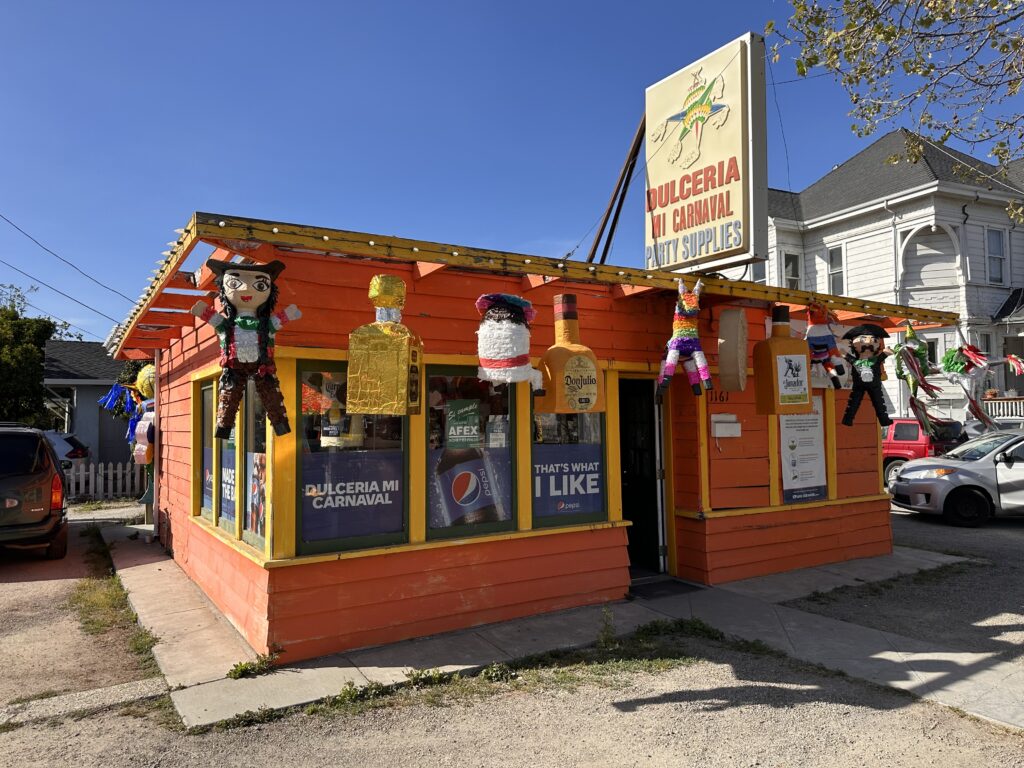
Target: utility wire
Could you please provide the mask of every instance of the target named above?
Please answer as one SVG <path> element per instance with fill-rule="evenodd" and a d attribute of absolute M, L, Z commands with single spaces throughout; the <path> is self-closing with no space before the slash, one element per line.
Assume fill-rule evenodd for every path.
<path fill-rule="evenodd" d="M 787 181 L 788 189 L 792 190 L 790 163 L 787 140 L 786 140 L 782 115 L 777 93 L 776 83 L 774 79 L 773 66 L 770 58 L 768 58 L 767 67 L 772 87 L 772 92 L 780 127 L 780 131 L 784 150 L 787 174 Z"/>
<path fill-rule="evenodd" d="M 0 263 L 18 272 L 31 280 L 40 284 L 59 294 L 81 306 L 119 325 L 120 321 L 83 303 L 51 285 L 29 274 L 5 261 L 0 258 Z"/>
<path fill-rule="evenodd" d="M 61 261 L 70 266 L 80 274 L 101 287 L 123 298 L 134 305 L 137 301 L 97 280 L 70 261 L 61 256 L 43 244 L 0 212 L 0 217 L 12 227 L 45 251 L 49 253 Z"/>
<path fill-rule="evenodd" d="M 96 334 L 81 327 L 75 325 L 61 318 L 51 314 L 25 300 L 25 305 L 34 309 L 41 313 L 48 318 L 63 323 L 69 327 L 95 338 L 102 342 L 104 339 Z"/>

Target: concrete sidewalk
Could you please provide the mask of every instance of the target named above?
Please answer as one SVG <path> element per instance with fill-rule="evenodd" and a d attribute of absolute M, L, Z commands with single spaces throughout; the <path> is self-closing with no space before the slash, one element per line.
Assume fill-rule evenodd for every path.
<path fill-rule="evenodd" d="M 144 543 L 144 537 L 128 538 L 133 529 L 104 528 L 118 571 L 142 623 L 161 638 L 153 651 L 172 688 L 172 700 L 187 727 L 208 725 L 251 710 L 302 705 L 338 693 L 345 684 L 394 683 L 405 681 L 407 669 L 438 669 L 451 672 L 465 672 L 547 651 L 593 644 L 602 626 L 601 605 L 516 620 L 288 665 L 261 677 L 232 680 L 224 676 L 235 662 L 255 657 L 253 651 L 159 546 Z M 617 633 L 625 635 L 644 623 L 667 618 L 698 618 L 733 637 L 762 642 L 793 657 L 917 695 L 1011 727 L 1024 728 L 1024 667 L 997 661 L 994 654 L 969 653 L 783 607 L 775 604 L 817 591 L 887 579 L 956 562 L 962 558 L 898 547 L 895 554 L 737 582 L 720 588 L 701 588 L 675 581 L 657 582 L 638 588 L 634 599 L 610 605 Z"/>

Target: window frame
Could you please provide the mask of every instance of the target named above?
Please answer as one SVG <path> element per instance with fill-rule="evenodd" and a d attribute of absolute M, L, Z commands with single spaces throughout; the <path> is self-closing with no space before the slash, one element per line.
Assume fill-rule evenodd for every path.
<path fill-rule="evenodd" d="M 798 253 L 782 251 L 782 258 L 780 261 L 781 279 L 780 286 L 790 290 L 803 290 L 804 280 L 804 274 L 803 255 Z M 796 277 L 797 285 L 794 287 L 789 284 L 789 278 L 786 271 L 786 264 L 788 256 L 796 259 L 797 273 Z"/>
<path fill-rule="evenodd" d="M 988 284 L 1002 286 L 1008 285 L 1007 278 L 1008 260 L 1006 230 L 1001 228 L 985 226 L 984 231 L 984 247 L 986 280 Z M 989 249 L 990 237 L 990 233 L 998 233 L 1002 253 L 998 255 L 991 254 Z M 1001 263 L 1000 265 L 1001 275 L 998 281 L 992 278 L 991 259 L 999 259 Z"/>
<path fill-rule="evenodd" d="M 538 516 L 533 506 L 534 499 L 533 490 L 534 475 L 533 470 L 533 447 L 535 443 L 533 436 L 534 419 L 535 413 L 531 402 L 530 419 L 531 430 L 530 447 L 531 516 L 533 528 L 565 527 L 603 522 L 607 522 L 609 518 L 609 500 L 608 496 L 609 478 L 607 455 L 607 412 L 603 411 L 596 413 L 600 420 L 600 453 L 603 466 L 601 489 L 603 504 L 603 511 L 595 513 L 558 515 L 554 516 Z M 571 414 L 555 414 L 559 415 L 573 415 Z"/>
<path fill-rule="evenodd" d="M 429 524 L 430 479 L 432 470 L 429 459 L 430 439 L 429 410 L 424 415 L 426 421 L 423 432 L 424 446 L 424 475 L 425 481 L 423 507 L 425 538 L 427 542 L 465 538 L 469 539 L 497 533 L 514 532 L 519 531 L 518 514 L 519 492 L 518 487 L 519 473 L 521 469 L 518 465 L 518 438 L 516 429 L 518 408 L 516 383 L 505 384 L 509 393 L 509 442 L 511 477 L 510 519 L 506 521 L 473 524 L 469 526 L 451 526 L 440 529 L 432 529 Z M 430 377 L 435 376 L 467 376 L 478 378 L 478 368 L 468 365 L 432 364 L 424 363 L 424 408 L 429 409 Z M 537 522 L 533 519 L 531 498 L 531 518 L 534 528 Z"/>
<path fill-rule="evenodd" d="M 768 284 L 768 260 L 759 260 L 752 261 L 750 266 L 751 268 L 750 282 L 757 284 L 766 285 Z M 761 267 L 763 271 L 760 279 L 756 278 L 753 271 L 758 267 Z"/>
<path fill-rule="evenodd" d="M 981 332 L 977 332 L 978 343 L 977 345 L 979 350 L 988 357 L 992 355 L 993 335 L 991 332 Z"/>
<path fill-rule="evenodd" d="M 199 409 L 198 421 L 199 427 L 199 435 L 194 437 L 198 441 L 199 467 L 198 508 L 194 514 L 213 524 L 216 519 L 216 510 L 218 505 L 217 492 L 219 450 L 214 433 L 216 422 L 216 388 L 215 379 L 211 378 L 198 381 L 197 386 Z M 209 508 L 204 506 L 205 479 L 203 457 L 205 446 L 204 441 L 207 436 L 211 439 L 210 449 L 211 453 L 210 466 L 212 476 L 211 501 Z M 203 417 L 205 412 L 204 393 L 207 388 L 211 394 L 211 403 L 209 432 L 204 428 Z"/>
<path fill-rule="evenodd" d="M 845 243 L 841 243 L 833 246 L 826 246 L 825 258 L 827 293 L 831 295 L 847 295 L 848 285 L 846 270 L 846 262 Z M 838 251 L 840 264 L 838 269 L 834 270 L 832 266 L 832 253 Z M 842 283 L 842 289 L 838 292 L 833 289 L 833 279 L 837 274 Z"/>
<path fill-rule="evenodd" d="M 303 486 L 301 445 L 296 445 L 295 478 L 295 557 L 377 548 L 410 543 L 410 418 L 402 415 L 403 449 L 403 531 L 355 537 L 345 537 L 307 542 L 302 540 L 302 496 Z M 302 382 L 304 372 L 323 371 L 345 373 L 347 381 L 348 360 L 322 360 L 304 358 L 296 360 L 295 390 L 293 403 L 295 418 L 296 439 L 301 441 L 302 437 L 298 432 L 302 427 Z"/>

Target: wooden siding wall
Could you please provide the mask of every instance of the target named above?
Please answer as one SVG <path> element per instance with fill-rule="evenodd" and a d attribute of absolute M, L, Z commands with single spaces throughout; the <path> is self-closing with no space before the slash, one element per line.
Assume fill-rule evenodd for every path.
<path fill-rule="evenodd" d="M 169 535 L 164 543 L 173 550 L 175 560 L 258 652 L 267 652 L 268 573 L 265 569 L 218 540 L 216 536 L 190 521 L 192 493 L 192 422 L 191 407 L 192 373 L 216 361 L 219 351 L 215 334 L 210 326 L 203 324 L 196 328 L 185 329 L 181 340 L 175 341 L 161 359 L 160 382 L 161 412 L 159 510 L 170 519 Z"/>
<path fill-rule="evenodd" d="M 283 649 L 289 661 L 574 607 L 623 598 L 629 583 L 626 529 L 621 527 L 477 543 L 271 569 L 270 641 Z"/>
<path fill-rule="evenodd" d="M 278 643 L 288 651 L 288 660 L 624 597 L 629 582 L 625 528 L 600 529 L 446 547 L 266 569 L 239 553 L 190 517 L 192 496 L 191 417 L 191 379 L 194 372 L 215 362 L 219 351 L 212 327 L 204 324 L 186 329 L 161 358 L 161 475 L 160 508 L 170 519 L 170 545 L 176 560 L 258 652 Z M 440 270 L 418 279 L 413 265 L 347 261 L 321 256 L 281 253 L 288 266 L 279 280 L 279 307 L 296 303 L 305 315 L 278 333 L 277 345 L 345 349 L 350 331 L 375 319 L 366 291 L 373 274 L 399 274 L 408 285 L 404 322 L 424 339 L 426 353 L 475 355 L 479 316 L 473 304 L 482 293 L 505 292 L 526 296 L 540 312 L 532 328 L 532 353 L 539 356 L 554 341 L 553 295 L 566 291 L 577 294 L 582 339 L 601 359 L 647 363 L 655 371 L 671 327 L 674 296 L 662 290 L 623 298 L 607 286 L 568 284 L 556 280 L 533 288 L 521 278 Z"/>

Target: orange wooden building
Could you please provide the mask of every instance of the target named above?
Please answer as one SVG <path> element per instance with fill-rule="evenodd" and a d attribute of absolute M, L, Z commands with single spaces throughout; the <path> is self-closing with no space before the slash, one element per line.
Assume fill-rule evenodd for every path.
<path fill-rule="evenodd" d="M 280 647 L 288 661 L 624 597 L 634 576 L 662 573 L 707 585 L 892 551 L 888 496 L 882 485 L 879 431 L 871 408 L 862 408 L 853 429 L 838 424 L 848 392 L 817 388 L 823 479 L 816 499 L 793 503 L 784 474 L 786 417 L 756 415 L 752 380 L 742 392 L 713 391 L 697 399 L 679 375 L 662 402 L 656 402 L 654 381 L 671 328 L 676 275 L 198 212 L 189 222 L 130 316 L 109 342 L 117 358 L 157 358 L 156 508 L 161 538 L 179 564 L 260 653 Z M 304 316 L 278 332 L 276 360 L 293 432 L 275 438 L 254 396 L 246 396 L 231 440 L 213 439 L 219 349 L 213 330 L 187 312 L 199 297 L 211 302 L 216 290 L 209 270 L 185 271 L 185 262 L 200 244 L 218 260 L 283 261 L 279 305 L 298 304 Z M 606 388 L 605 413 L 546 417 L 532 412 L 528 384 L 493 386 L 476 379 L 477 296 L 497 292 L 523 295 L 539 312 L 532 326 L 532 356 L 537 359 L 553 341 L 552 297 L 563 292 L 577 295 L 582 341 L 595 351 Z M 403 322 L 424 340 L 424 364 L 420 372 L 425 405 L 420 414 L 401 418 L 346 415 L 342 434 L 325 429 L 344 390 L 349 332 L 374 319 L 367 289 L 372 275 L 399 275 L 408 286 Z M 950 326 L 957 318 L 942 313 L 705 277 L 699 331 L 717 385 L 719 323 L 723 310 L 741 309 L 748 327 L 748 359 L 775 301 L 801 307 L 813 298 L 828 303 L 847 322 L 863 316 L 890 326 L 904 318 Z M 485 453 L 501 499 L 489 521 L 459 526 L 447 519 L 437 489 L 445 401 L 477 402 Z M 567 505 L 563 499 L 586 488 L 589 498 Z"/>

